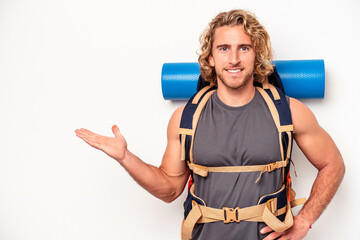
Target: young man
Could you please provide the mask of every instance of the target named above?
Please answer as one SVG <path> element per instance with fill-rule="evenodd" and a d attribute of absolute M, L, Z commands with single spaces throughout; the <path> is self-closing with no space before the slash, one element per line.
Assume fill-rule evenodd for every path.
<path fill-rule="evenodd" d="M 199 58 L 202 77 L 213 85 L 217 86 L 217 90 L 211 95 L 200 116 L 193 145 L 194 163 L 209 166 L 241 166 L 265 164 L 276 161 L 282 157 L 279 148 L 278 133 L 268 107 L 259 92 L 254 86 L 254 82 L 265 83 L 269 74 L 273 71 L 270 40 L 265 29 L 249 11 L 233 10 L 228 12 L 221 13 L 213 19 L 208 28 L 201 37 L 202 52 Z M 299 147 L 308 159 L 319 171 L 308 200 L 298 215 L 294 217 L 292 227 L 282 232 L 273 232 L 271 228 L 263 223 L 245 221 L 227 224 L 219 222 L 196 224 L 192 234 L 192 239 L 243 239 L 247 240 L 262 239 L 268 240 L 273 239 L 303 239 L 309 230 L 333 197 L 344 175 L 345 167 L 340 153 L 332 139 L 319 125 L 312 112 L 304 104 L 290 97 L 289 103 L 293 125 L 293 136 Z M 168 143 L 160 167 L 155 167 L 145 163 L 127 149 L 127 144 L 116 125 L 111 128 L 115 137 L 102 136 L 83 129 L 76 130 L 76 135 L 92 146 L 104 152 L 119 162 L 142 187 L 163 201 L 170 202 L 177 198 L 183 191 L 189 176 L 189 171 L 184 161 L 180 160 L 181 148 L 179 136 L 179 127 L 184 106 L 176 110 L 169 121 L 168 130 Z M 279 190 L 282 184 L 281 169 L 262 175 L 259 184 L 254 183 L 260 172 L 212 172 L 205 178 L 194 174 L 195 194 L 203 200 L 207 206 L 218 209 L 237 206 L 241 208 L 256 205 L 260 197 Z"/>

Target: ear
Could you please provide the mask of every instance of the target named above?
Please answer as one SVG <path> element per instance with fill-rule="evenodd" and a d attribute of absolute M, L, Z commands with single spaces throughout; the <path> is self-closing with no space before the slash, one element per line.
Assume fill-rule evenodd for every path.
<path fill-rule="evenodd" d="M 211 67 L 214 67 L 215 66 L 214 59 L 212 55 L 210 55 L 209 58 L 209 63 Z"/>

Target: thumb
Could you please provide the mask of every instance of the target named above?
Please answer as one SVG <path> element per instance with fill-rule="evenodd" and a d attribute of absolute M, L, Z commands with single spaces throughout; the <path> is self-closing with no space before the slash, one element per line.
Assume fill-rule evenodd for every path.
<path fill-rule="evenodd" d="M 116 137 L 122 136 L 121 135 L 120 131 L 117 125 L 113 125 L 112 127 L 112 131 L 115 136 Z"/>

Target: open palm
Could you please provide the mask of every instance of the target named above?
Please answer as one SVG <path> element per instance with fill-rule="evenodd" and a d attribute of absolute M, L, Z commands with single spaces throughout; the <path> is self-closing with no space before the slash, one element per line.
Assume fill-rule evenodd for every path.
<path fill-rule="evenodd" d="M 115 124 L 112 128 L 112 132 L 113 132 L 115 136 L 113 137 L 109 137 L 100 135 L 83 128 L 75 130 L 76 135 L 90 145 L 95 148 L 100 150 L 104 152 L 111 157 L 119 161 L 123 158 L 127 149 L 127 145 L 126 141 L 122 135 L 121 134 L 119 129 Z"/>

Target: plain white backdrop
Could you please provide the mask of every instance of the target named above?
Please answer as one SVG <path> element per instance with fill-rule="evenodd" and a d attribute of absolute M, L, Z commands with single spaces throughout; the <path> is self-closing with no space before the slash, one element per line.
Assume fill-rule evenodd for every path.
<path fill-rule="evenodd" d="M 359 140 L 359 47 L 360 37 L 358 29 L 360 4 L 355 0 L 333 1 L 283 1 L 247 0 L 238 1 L 142 0 L 125 1 L 113 0 L 0 0 L 0 240 L 75 240 L 155 239 L 179 239 L 183 210 L 184 194 L 171 204 L 163 203 L 139 187 L 115 160 L 90 147 L 75 136 L 74 129 L 84 127 L 105 135 L 111 135 L 111 125 L 117 124 L 127 140 L 130 150 L 148 163 L 159 166 L 165 148 L 167 123 L 173 111 L 185 102 L 164 101 L 162 97 L 160 80 L 162 63 L 167 62 L 197 62 L 198 38 L 208 23 L 218 12 L 242 7 L 255 13 L 271 35 L 276 60 L 303 59 L 324 59 L 326 67 L 326 94 L 323 100 L 302 100 L 316 115 L 320 123 L 332 136 L 342 153 L 347 167 L 346 176 L 336 196 L 305 239 L 359 239 L 357 232 L 359 208 Z M 296 147 L 293 155 L 298 175 L 293 181 L 299 197 L 307 197 L 317 172 Z"/>

